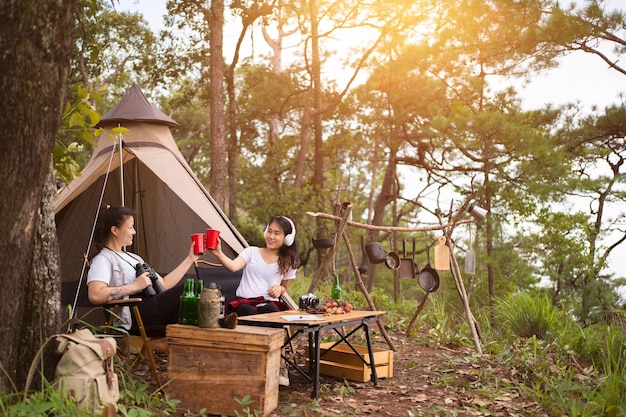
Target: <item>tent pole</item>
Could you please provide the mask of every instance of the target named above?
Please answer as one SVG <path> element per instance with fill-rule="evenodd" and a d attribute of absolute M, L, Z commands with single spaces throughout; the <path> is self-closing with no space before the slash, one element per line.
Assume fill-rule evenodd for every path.
<path fill-rule="evenodd" d="M 119 143 L 119 147 L 120 171 L 120 180 L 121 202 L 121 206 L 125 206 L 125 201 L 124 182 L 123 161 L 123 146 L 122 135 L 118 134 Z M 120 125 L 117 126 L 120 127 Z"/>

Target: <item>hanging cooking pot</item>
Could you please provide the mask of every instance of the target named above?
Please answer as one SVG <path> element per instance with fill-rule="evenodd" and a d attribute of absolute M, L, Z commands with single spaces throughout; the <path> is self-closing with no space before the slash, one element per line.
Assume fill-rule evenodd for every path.
<path fill-rule="evenodd" d="M 435 269 L 430 267 L 430 246 L 426 246 L 427 259 L 427 263 L 424 269 L 419 273 L 418 277 L 418 281 L 421 288 L 428 293 L 436 291 L 438 289 L 440 280 L 438 273 Z"/>
<path fill-rule="evenodd" d="M 365 247 L 366 252 L 370 263 L 377 264 L 385 262 L 387 255 L 381 243 L 382 242 L 369 242 Z"/>
<path fill-rule="evenodd" d="M 312 243 L 315 248 L 320 249 L 326 249 L 330 248 L 334 246 L 334 239 L 330 231 L 324 226 L 319 228 L 320 232 L 319 231 L 318 235 L 326 234 L 329 237 L 324 237 L 312 238 Z"/>

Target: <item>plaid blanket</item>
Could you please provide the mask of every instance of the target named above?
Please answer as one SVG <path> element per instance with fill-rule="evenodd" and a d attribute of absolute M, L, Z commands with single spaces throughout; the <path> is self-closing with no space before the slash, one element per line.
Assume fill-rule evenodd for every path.
<path fill-rule="evenodd" d="M 281 301 L 277 301 L 267 300 L 262 296 L 254 298 L 247 298 L 237 297 L 226 305 L 226 314 L 231 314 L 229 313 L 235 312 L 240 305 L 245 304 L 251 305 L 257 309 L 261 306 L 267 304 L 274 304 L 281 311 L 285 311 L 290 309 L 288 305 Z"/>

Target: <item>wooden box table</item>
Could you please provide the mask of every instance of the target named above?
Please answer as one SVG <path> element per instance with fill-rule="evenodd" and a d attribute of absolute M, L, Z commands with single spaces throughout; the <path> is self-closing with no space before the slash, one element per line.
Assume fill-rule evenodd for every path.
<path fill-rule="evenodd" d="M 385 311 L 364 311 L 354 310 L 349 313 L 333 315 L 311 314 L 304 311 L 290 310 L 270 313 L 239 317 L 239 323 L 254 326 L 278 327 L 282 328 L 286 327 L 295 328 L 295 332 L 285 339 L 284 347 L 289 345 L 293 339 L 302 334 L 307 334 L 309 339 L 308 350 L 308 356 L 310 364 L 308 374 L 298 368 L 293 362 L 289 361 L 290 365 L 315 384 L 311 394 L 311 398 L 319 398 L 319 388 L 320 362 L 323 356 L 321 352 L 321 337 L 324 330 L 333 329 L 339 337 L 338 341 L 324 349 L 324 354 L 332 351 L 335 346 L 349 346 L 357 357 L 371 368 L 371 379 L 374 385 L 377 385 L 378 379 L 376 371 L 375 359 L 370 336 L 370 323 L 378 320 L 379 316 L 385 314 Z M 370 361 L 365 360 L 363 356 L 350 342 L 350 337 L 359 330 L 364 330 L 367 346 L 367 353 Z M 338 329 L 343 327 L 352 328 L 344 335 Z"/>
<path fill-rule="evenodd" d="M 210 328 L 201 328 L 197 326 L 175 324 L 167 326 L 166 331 L 169 346 L 168 351 L 168 376 L 171 381 L 164 388 L 170 397 L 181 400 L 180 408 L 198 411 L 205 407 L 209 414 L 234 416 L 246 406 L 237 403 L 236 399 L 240 400 L 247 396 L 253 401 L 249 406 L 251 410 L 262 410 L 262 416 L 268 416 L 278 406 L 278 384 L 281 350 L 285 337 L 285 330 L 279 329 L 239 325 L 234 329 Z"/>

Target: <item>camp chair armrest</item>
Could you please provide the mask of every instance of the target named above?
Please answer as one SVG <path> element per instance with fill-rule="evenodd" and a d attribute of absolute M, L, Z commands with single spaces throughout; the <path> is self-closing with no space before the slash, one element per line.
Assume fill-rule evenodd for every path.
<path fill-rule="evenodd" d="M 212 267 L 223 268 L 223 265 L 220 263 L 216 263 L 200 259 L 194 262 L 195 264 L 196 269 L 200 263 L 201 264 L 207 265 Z"/>
<path fill-rule="evenodd" d="M 101 306 L 107 307 L 108 306 L 117 306 L 115 305 L 124 306 L 132 306 L 138 304 L 142 301 L 142 298 L 131 298 L 127 299 L 113 300 L 112 301 L 101 304 Z"/>

